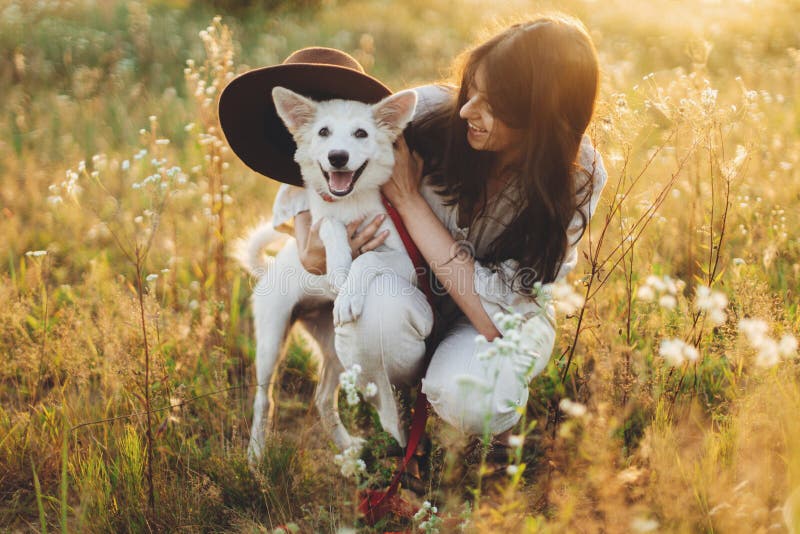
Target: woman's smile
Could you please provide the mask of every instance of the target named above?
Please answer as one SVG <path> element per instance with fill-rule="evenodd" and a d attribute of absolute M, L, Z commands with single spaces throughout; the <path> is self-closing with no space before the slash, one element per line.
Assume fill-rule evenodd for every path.
<path fill-rule="evenodd" d="M 471 122 L 468 121 L 468 125 L 469 129 L 475 133 L 487 133 L 489 132 L 485 129 L 481 128 L 477 126 Z"/>

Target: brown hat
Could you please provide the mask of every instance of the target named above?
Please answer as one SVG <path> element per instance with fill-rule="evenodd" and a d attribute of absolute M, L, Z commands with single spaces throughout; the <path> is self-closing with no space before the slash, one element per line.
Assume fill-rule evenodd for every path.
<path fill-rule="evenodd" d="M 293 158 L 296 148 L 295 142 L 276 112 L 271 93 L 274 87 L 281 86 L 316 100 L 324 100 L 337 98 L 355 100 L 371 104 L 379 101 L 393 92 L 384 85 L 365 73 L 363 68 L 353 57 L 339 50 L 320 47 L 310 47 L 293 52 L 282 64 L 249 71 L 232 80 L 221 93 L 219 101 L 219 118 L 222 129 L 230 146 L 239 158 L 253 170 L 278 181 L 294 185 L 302 185 L 301 170 Z"/>

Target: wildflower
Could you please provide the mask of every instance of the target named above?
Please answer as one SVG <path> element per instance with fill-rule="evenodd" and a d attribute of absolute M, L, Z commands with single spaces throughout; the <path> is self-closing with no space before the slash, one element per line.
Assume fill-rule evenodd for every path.
<path fill-rule="evenodd" d="M 362 371 L 361 365 L 355 364 L 348 370 L 346 370 L 340 374 L 339 379 L 341 387 L 345 391 L 347 403 L 350 405 L 355 405 L 359 402 L 357 386 L 358 376 Z"/>
<path fill-rule="evenodd" d="M 768 330 L 768 325 L 764 320 L 758 319 L 750 319 L 746 318 L 740 320 L 738 326 L 739 331 L 743 333 L 747 338 L 751 345 L 756 346 L 766 337 Z"/>
<path fill-rule="evenodd" d="M 757 350 L 755 362 L 757 366 L 764 367 L 772 367 L 780 362 L 780 352 L 778 343 L 774 340 L 768 337 L 762 339 L 758 347 L 756 347 Z"/>
<path fill-rule="evenodd" d="M 366 385 L 364 392 L 364 395 L 369 398 L 374 397 L 377 393 L 377 385 L 371 382 Z"/>
<path fill-rule="evenodd" d="M 431 507 L 431 503 L 427 500 L 422 503 L 422 505 L 413 517 L 413 519 L 415 522 L 423 519 Z"/>
<path fill-rule="evenodd" d="M 33 251 L 28 251 L 24 254 L 28 257 L 39 257 L 44 256 L 48 253 L 47 252 L 46 250 L 37 250 Z"/>
<path fill-rule="evenodd" d="M 153 282 L 157 279 L 159 275 L 156 273 L 151 273 L 146 276 L 146 281 L 149 282 Z"/>
<path fill-rule="evenodd" d="M 681 365 L 686 361 L 696 361 L 699 357 L 699 353 L 695 347 L 684 342 L 678 339 L 666 339 L 661 342 L 659 349 L 659 354 L 669 365 L 677 367 Z"/>
<path fill-rule="evenodd" d="M 353 477 L 357 477 L 366 471 L 366 464 L 360 457 L 360 447 L 356 446 L 351 446 L 343 451 L 341 454 L 337 454 L 334 458 L 335 463 L 340 466 L 340 470 L 342 475 L 347 478 Z"/>
<path fill-rule="evenodd" d="M 659 528 L 659 524 L 656 520 L 640 517 L 636 517 L 631 523 L 631 527 L 633 531 L 641 533 L 654 532 Z"/>
<path fill-rule="evenodd" d="M 664 308 L 669 309 L 673 309 L 677 306 L 677 301 L 674 296 L 669 294 L 664 294 L 659 299 L 659 305 Z"/>
<path fill-rule="evenodd" d="M 564 282 L 559 282 L 552 285 L 552 297 L 555 303 L 555 307 L 557 311 L 567 314 L 573 313 L 584 305 L 584 297 L 576 292 L 571 284 Z"/>
<path fill-rule="evenodd" d="M 514 447 L 512 448 L 517 448 L 522 446 L 524 442 L 524 436 L 522 435 L 511 435 L 508 440 L 509 446 Z"/>
<path fill-rule="evenodd" d="M 713 324 L 718 326 L 723 324 L 726 319 L 725 309 L 728 303 L 727 296 L 723 293 L 714 290 L 704 285 L 697 286 L 694 306 L 697 311 L 705 312 Z"/>
<path fill-rule="evenodd" d="M 668 276 L 659 277 L 655 275 L 649 275 L 645 280 L 644 284 L 637 289 L 637 299 L 647 302 L 653 301 L 658 295 L 658 304 L 662 307 L 668 309 L 674 309 L 677 305 L 677 294 L 685 287 L 685 283 L 681 280 L 675 280 Z"/>
<path fill-rule="evenodd" d="M 701 96 L 701 104 L 706 108 L 712 108 L 716 103 L 718 92 L 717 90 L 707 87 L 702 91 Z"/>
<path fill-rule="evenodd" d="M 127 159 L 121 163 L 121 169 L 124 171 L 128 171 L 130 168 L 130 161 Z"/>
<path fill-rule="evenodd" d="M 798 342 L 795 337 L 789 334 L 785 334 L 780 340 L 778 344 L 778 350 L 781 356 L 788 358 L 794 356 L 798 348 Z"/>
<path fill-rule="evenodd" d="M 639 300 L 647 302 L 651 301 L 655 298 L 655 293 L 653 289 L 650 285 L 643 285 L 638 288 L 636 295 Z"/>
<path fill-rule="evenodd" d="M 418 526 L 419 530 L 429 534 L 437 534 L 441 525 L 442 520 L 435 515 L 439 512 L 437 506 L 432 506 L 429 501 L 424 501 L 420 508 L 413 517 L 414 522 L 420 522 Z"/>
<path fill-rule="evenodd" d="M 736 266 L 741 266 L 746 264 L 745 260 L 742 258 L 738 258 L 738 257 L 733 259 L 733 265 Z"/>
<path fill-rule="evenodd" d="M 509 476 L 513 476 L 517 474 L 520 468 L 516 465 L 512 464 L 507 466 L 506 471 Z"/>
<path fill-rule="evenodd" d="M 585 405 L 578 402 L 573 401 L 568 398 L 562 398 L 559 403 L 559 407 L 563 412 L 572 417 L 582 417 L 587 413 L 587 409 Z"/>
<path fill-rule="evenodd" d="M 755 365 L 762 367 L 771 367 L 777 364 L 781 358 L 788 358 L 793 357 L 797 350 L 798 344 L 796 338 L 790 334 L 785 334 L 778 342 L 768 335 L 769 326 L 766 321 L 759 319 L 741 319 L 737 328 L 746 336 L 748 342 L 756 351 Z"/>

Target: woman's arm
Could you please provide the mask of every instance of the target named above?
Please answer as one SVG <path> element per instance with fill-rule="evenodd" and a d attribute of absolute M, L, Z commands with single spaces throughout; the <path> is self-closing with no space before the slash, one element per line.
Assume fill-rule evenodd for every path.
<path fill-rule="evenodd" d="M 479 333 L 491 340 L 501 335 L 485 310 L 478 294 L 474 288 L 475 267 L 473 258 L 467 254 L 458 254 L 458 244 L 421 195 L 418 188 L 421 171 L 421 162 L 418 156 L 410 154 L 406 143 L 401 138 L 396 144 L 396 164 L 392 180 L 383 186 L 383 191 L 398 211 L 410 235 L 438 280 L 445 288 Z"/>

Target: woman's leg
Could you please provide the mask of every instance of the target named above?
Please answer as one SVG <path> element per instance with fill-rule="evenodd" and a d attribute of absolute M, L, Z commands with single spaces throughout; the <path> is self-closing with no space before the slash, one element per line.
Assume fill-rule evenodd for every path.
<path fill-rule="evenodd" d="M 432 311 L 424 295 L 407 280 L 390 271 L 379 274 L 369 283 L 361 315 L 357 320 L 335 327 L 335 346 L 337 354 L 344 368 L 349 369 L 355 364 L 361 366 L 360 384 L 361 388 L 371 381 L 379 387 L 376 397 L 368 399 L 377 409 L 384 429 L 395 437 L 401 445 L 405 445 L 406 430 L 400 423 L 392 385 L 412 385 L 422 376 L 425 352 L 425 339 L 430 333 L 433 323 Z"/>
<path fill-rule="evenodd" d="M 527 403 L 529 381 L 545 367 L 553 349 L 555 338 L 555 325 L 552 308 L 548 307 L 546 311 L 530 319 L 527 328 L 532 337 L 527 343 L 529 350 L 537 355 L 534 367 L 527 373 L 521 372 L 512 358 L 507 356 L 495 356 L 489 359 L 478 358 L 483 349 L 475 342 L 478 333 L 465 316 L 458 320 L 449 330 L 435 351 L 424 379 L 422 391 L 426 394 L 431 405 L 441 418 L 465 434 L 482 435 L 486 432 L 492 435 L 497 435 L 513 427 L 521 417 L 520 408 Z"/>

